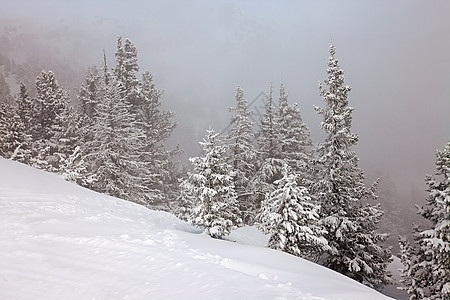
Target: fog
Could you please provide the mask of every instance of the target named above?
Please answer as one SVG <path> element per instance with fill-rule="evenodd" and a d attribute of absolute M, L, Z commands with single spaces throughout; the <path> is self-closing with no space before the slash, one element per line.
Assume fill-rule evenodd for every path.
<path fill-rule="evenodd" d="M 157 86 L 164 91 L 164 107 L 176 112 L 179 125 L 170 142 L 171 146 L 177 142 L 185 152 L 183 158 L 197 154 L 197 144 L 202 138 L 207 127 L 212 124 L 218 131 L 226 127 L 229 119 L 228 106 L 232 106 L 237 84 L 243 87 L 247 100 L 251 101 L 268 90 L 270 82 L 285 84 L 291 101 L 299 103 L 305 121 L 310 128 L 315 142 L 320 142 L 323 138 L 320 128 L 321 117 L 313 110 L 313 105 L 322 106 L 323 102 L 318 92 L 318 81 L 325 80 L 330 40 L 335 44 L 340 65 L 345 71 L 346 83 L 352 87 L 349 97 L 350 105 L 354 107 L 353 131 L 359 134 L 360 142 L 356 149 L 362 167 L 370 177 L 382 176 L 382 180 L 391 180 L 397 197 L 410 205 L 423 201 L 425 174 L 434 172 L 435 150 L 443 148 L 450 135 L 450 36 L 449 1 L 261 1 L 60 1 L 56 0 L 26 1 L 1 1 L 0 24 L 4 35 L 7 25 L 13 25 L 22 36 L 22 47 L 14 55 L 18 61 L 36 53 L 63 61 L 82 73 L 74 82 L 81 82 L 88 65 L 100 64 L 104 48 L 112 67 L 117 36 L 127 37 L 137 46 L 141 71 L 149 70 L 154 76 Z M 262 105 L 261 99 L 255 99 L 255 108 Z"/>

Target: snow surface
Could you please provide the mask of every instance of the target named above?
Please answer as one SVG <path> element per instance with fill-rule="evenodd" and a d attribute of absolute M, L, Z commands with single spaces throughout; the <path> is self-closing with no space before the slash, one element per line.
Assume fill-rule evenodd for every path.
<path fill-rule="evenodd" d="M 337 273 L 302 259 L 277 251 L 265 248 L 266 237 L 253 228 L 242 228 L 228 236 L 229 241 L 213 239 L 168 213 L 149 210 L 136 204 L 90 191 L 64 181 L 59 176 L 34 169 L 16 162 L 0 158 L 0 299 L 365 299 L 390 299 L 381 294 Z"/>

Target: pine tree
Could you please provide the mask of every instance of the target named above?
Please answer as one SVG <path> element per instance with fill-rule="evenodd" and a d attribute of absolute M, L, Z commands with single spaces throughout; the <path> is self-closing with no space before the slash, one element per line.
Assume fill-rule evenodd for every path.
<path fill-rule="evenodd" d="M 257 147 L 257 171 L 254 179 L 255 181 L 256 189 L 255 193 L 258 198 L 257 202 L 262 201 L 267 193 L 271 193 L 275 188 L 273 183 L 282 177 L 281 172 L 283 166 L 285 162 L 281 152 L 281 142 L 282 138 L 279 130 L 280 126 L 279 121 L 279 114 L 278 109 L 275 105 L 273 98 L 273 84 L 271 84 L 265 103 L 265 112 L 259 123 L 259 130 L 256 135 Z"/>
<path fill-rule="evenodd" d="M 421 215 L 432 222 L 432 228 L 421 233 L 425 249 L 425 254 L 431 257 L 433 277 L 433 282 L 429 287 L 431 294 L 431 299 L 439 299 L 450 298 L 450 139 L 442 152 L 438 151 L 437 153 L 435 177 L 427 176 L 426 183 L 428 187 L 429 195 L 427 199 L 427 207 L 420 210 Z"/>
<path fill-rule="evenodd" d="M 89 152 L 84 156 L 89 166 L 89 170 L 95 170 L 97 177 L 97 181 L 92 185 L 95 190 L 128 200 L 143 204 L 147 203 L 147 197 L 146 188 L 140 183 L 144 180 L 136 174 L 141 166 L 135 149 L 141 147 L 140 143 L 144 134 L 136 125 L 136 119 L 129 113 L 130 104 L 122 97 L 118 86 L 119 84 L 112 79 L 105 88 L 105 93 L 103 99 L 97 106 L 97 110 L 92 128 L 93 132 L 93 139 L 85 145 Z"/>
<path fill-rule="evenodd" d="M 256 151 L 254 147 L 254 135 L 253 128 L 254 124 L 250 121 L 251 111 L 248 110 L 247 100 L 244 96 L 242 88 L 238 85 L 236 95 L 236 106 L 229 109 L 234 113 L 231 118 L 232 127 L 227 137 L 228 145 L 229 149 L 230 163 L 235 174 L 233 179 L 241 212 L 247 224 L 253 223 L 256 210 L 254 200 L 254 188 L 252 180 L 255 174 Z"/>
<path fill-rule="evenodd" d="M 29 136 L 25 133 L 25 127 L 17 112 L 8 104 L 4 102 L 0 104 L 0 156 L 5 158 L 17 160 L 23 162 L 27 162 L 30 158 L 30 152 L 29 148 L 31 143 Z"/>
<path fill-rule="evenodd" d="M 410 295 L 410 299 L 450 299 L 450 139 L 442 152 L 441 150 L 437 152 L 435 177 L 427 175 L 426 182 L 428 189 L 427 205 L 419 209 L 419 213 L 423 217 L 431 222 L 431 228 L 423 231 L 416 229 L 414 245 L 403 247 L 403 262 L 405 267 L 402 273 L 406 290 Z M 400 245 L 404 244 L 404 240 L 400 239 Z"/>
<path fill-rule="evenodd" d="M 69 97 L 67 91 L 60 87 L 56 79 L 55 74 L 51 71 L 42 71 L 36 80 L 36 88 L 37 92 L 36 97 L 33 101 L 33 123 L 30 130 L 33 143 L 33 150 L 36 151 L 33 155 L 33 165 L 37 167 L 43 168 L 49 171 L 57 171 L 59 166 L 59 158 L 56 154 L 59 150 L 59 146 L 58 135 L 64 130 L 63 125 L 63 112 L 69 104 Z"/>
<path fill-rule="evenodd" d="M 174 117 L 175 113 L 161 109 L 161 100 L 163 93 L 162 91 L 156 88 L 152 75 L 147 71 L 142 74 L 142 82 L 140 90 L 140 95 L 141 103 L 139 117 L 142 122 L 148 138 L 157 143 L 164 142 L 170 135 L 177 125 L 177 123 L 171 120 Z"/>
<path fill-rule="evenodd" d="M 386 268 L 391 256 L 390 250 L 382 248 L 381 244 L 388 236 L 376 232 L 383 213 L 379 206 L 363 205 L 365 199 L 376 198 L 375 185 L 368 189 L 364 185 L 364 173 L 358 166 L 358 158 L 356 154 L 351 148 L 357 144 L 358 136 L 351 132 L 352 116 L 353 108 L 349 107 L 347 97 L 350 87 L 344 85 L 344 79 L 343 70 L 339 68 L 338 61 L 335 57 L 335 46 L 331 44 L 327 73 L 328 77 L 325 81 L 326 88 L 320 83 L 320 94 L 325 102 L 326 108 L 315 108 L 324 118 L 321 127 L 327 134 L 326 141 L 317 146 L 317 158 L 315 164 L 318 180 L 313 189 L 315 196 L 321 203 L 322 222 L 327 232 L 325 236 L 331 249 L 322 255 L 321 261 L 324 265 L 347 276 L 372 287 L 379 288 L 390 281 Z"/>
<path fill-rule="evenodd" d="M 400 272 L 402 279 L 400 281 L 404 286 L 398 288 L 405 291 L 410 295 L 410 300 L 429 299 L 426 295 L 429 295 L 427 284 L 432 281 L 432 273 L 430 269 L 430 265 L 427 261 L 427 259 L 423 251 L 421 251 L 419 244 L 420 236 L 417 227 L 414 227 L 414 237 L 415 241 L 413 245 L 411 245 L 405 236 L 399 237 L 400 253 L 400 259 L 404 267 Z"/>
<path fill-rule="evenodd" d="M 280 150 L 281 156 L 296 173 L 300 174 L 304 183 L 310 185 L 311 180 L 309 166 L 312 156 L 311 152 L 312 142 L 309 129 L 302 119 L 301 113 L 297 103 L 289 104 L 287 95 L 284 84 L 280 84 L 279 109 L 279 130 L 280 138 L 279 142 L 281 145 Z"/>
<path fill-rule="evenodd" d="M 188 179 L 190 173 L 186 170 L 184 170 L 186 175 L 182 178 L 180 178 L 179 190 L 179 194 L 176 199 L 176 205 L 170 210 L 179 218 L 187 222 L 191 222 L 197 200 L 197 196 L 192 192 L 192 188 L 194 187 L 193 183 Z"/>
<path fill-rule="evenodd" d="M 85 80 L 82 84 L 78 92 L 77 99 L 78 100 L 74 114 L 77 116 L 77 120 L 71 124 L 76 124 L 79 138 L 79 143 L 81 147 L 81 152 L 86 154 L 89 153 L 89 149 L 86 149 L 85 144 L 93 140 L 93 130 L 92 128 L 94 124 L 96 116 L 98 103 L 103 99 L 108 79 L 106 77 L 109 73 L 107 69 L 106 60 L 104 61 L 106 68 L 105 73 L 100 72 L 96 66 L 90 67 L 85 76 Z M 86 169 L 90 169 L 88 164 Z"/>
<path fill-rule="evenodd" d="M 178 185 L 177 178 L 179 174 L 176 164 L 172 160 L 173 156 L 179 153 L 179 149 L 171 150 L 166 150 L 164 143 L 177 125 L 172 119 L 175 113 L 161 109 L 161 104 L 162 92 L 156 88 L 152 75 L 148 72 L 142 73 L 142 80 L 137 79 L 137 73 L 139 70 L 137 54 L 137 50 L 133 43 L 128 39 L 126 39 L 124 45 L 120 36 L 117 41 L 116 61 L 113 76 L 119 85 L 119 91 L 129 104 L 129 111 L 134 117 L 136 121 L 135 125 L 145 133 L 140 144 L 143 147 L 133 150 L 137 153 L 142 164 L 136 176 L 140 176 L 144 179 L 141 184 L 145 186 L 148 191 L 148 200 L 151 205 L 163 209 L 167 209 L 169 199 L 174 198 L 177 193 Z"/>
<path fill-rule="evenodd" d="M 265 106 L 265 112 L 260 121 L 259 127 L 259 131 L 257 134 L 257 141 L 259 148 L 259 155 L 261 156 L 261 160 L 273 158 L 279 159 L 281 155 L 280 143 L 279 120 L 278 116 L 279 112 L 274 102 L 273 95 L 273 84 L 270 85 L 269 93 L 266 97 Z"/>
<path fill-rule="evenodd" d="M 289 166 L 284 165 L 283 170 L 283 177 L 275 182 L 277 189 L 272 192 L 263 202 L 258 218 L 260 222 L 259 226 L 262 231 L 271 235 L 268 246 L 274 249 L 278 249 L 294 255 L 312 259 L 319 253 L 330 249 L 324 236 L 325 232 L 319 225 L 319 211 L 320 207 L 312 201 L 308 189 L 298 184 L 300 180 L 298 174 L 293 173 Z"/>
<path fill-rule="evenodd" d="M 35 108 L 37 115 L 33 117 L 37 122 L 33 138 L 35 140 L 49 140 L 54 135 L 54 131 L 57 130 L 61 123 L 61 114 L 68 102 L 68 96 L 66 91 L 60 87 L 56 79 L 55 74 L 51 71 L 42 71 L 36 80 L 36 90 L 37 92 L 35 102 Z"/>
<path fill-rule="evenodd" d="M 27 89 L 26 85 L 22 82 L 21 81 L 19 85 L 20 91 L 17 100 L 17 105 L 18 107 L 17 112 L 25 128 L 25 132 L 30 135 L 32 131 L 34 114 L 33 107 L 33 102 L 29 95 L 28 89 Z"/>
<path fill-rule="evenodd" d="M 129 39 L 125 39 L 124 45 L 122 45 L 122 37 L 118 37 L 117 40 L 116 61 L 116 66 L 114 70 L 114 76 L 117 82 L 121 84 L 119 90 L 122 96 L 128 101 L 132 104 L 131 108 L 135 113 L 140 105 L 138 96 L 139 92 L 139 81 L 137 77 L 137 73 L 139 70 L 137 55 L 137 50 L 133 43 Z"/>
<path fill-rule="evenodd" d="M 91 187 L 93 183 L 97 180 L 97 176 L 94 174 L 88 171 L 84 159 L 84 155 L 80 146 L 76 146 L 72 153 L 68 157 L 64 156 L 60 156 L 60 166 L 58 171 L 63 177 L 66 181 L 72 182 L 85 187 Z"/>
<path fill-rule="evenodd" d="M 181 186 L 185 193 L 195 201 L 193 211 L 191 218 L 191 222 L 200 227 L 204 228 L 206 233 L 215 238 L 221 238 L 231 232 L 231 230 L 240 225 L 242 221 L 239 216 L 237 204 L 237 197 L 233 183 L 233 173 L 232 168 L 226 161 L 226 153 L 227 149 L 218 138 L 218 134 L 212 128 L 207 131 L 207 137 L 204 141 L 199 143 L 203 146 L 205 157 L 192 157 L 190 160 L 194 168 L 194 172 L 188 174 L 188 179 L 183 182 Z"/>
<path fill-rule="evenodd" d="M 166 150 L 164 143 L 178 124 L 172 121 L 175 113 L 161 109 L 161 103 L 162 91 L 156 88 L 152 75 L 148 72 L 143 73 L 138 97 L 140 103 L 137 116 L 138 126 L 145 132 L 145 139 L 142 149 L 138 149 L 141 161 L 145 163 L 145 167 L 142 171 L 148 174 L 146 184 L 152 192 L 153 196 L 151 202 L 161 204 L 170 198 L 174 198 L 178 187 L 177 178 L 179 174 L 174 163 L 172 161 L 173 156 L 180 152 L 178 149 L 172 150 Z"/>
<path fill-rule="evenodd" d="M 55 146 L 54 154 L 59 157 L 59 162 L 57 172 L 60 173 L 67 173 L 68 167 L 67 163 L 70 163 L 71 169 L 76 163 L 80 164 L 85 161 L 82 156 L 84 152 L 81 147 L 85 142 L 84 120 L 82 115 L 80 115 L 76 109 L 71 106 L 67 105 L 61 115 L 62 122 L 59 130 L 57 131 L 52 139 Z M 92 181 L 87 178 L 91 176 L 89 172 L 80 172 L 87 166 L 80 166 L 78 167 L 80 175 L 86 173 L 86 181 L 78 180 L 77 183 L 84 182 L 88 183 Z"/>
<path fill-rule="evenodd" d="M 81 86 L 78 93 L 78 99 L 80 103 L 80 113 L 88 118 L 88 120 L 93 120 L 96 109 L 97 104 L 102 95 L 101 96 L 100 91 L 101 77 L 98 70 L 95 66 L 89 68 L 87 73 L 85 77 L 85 82 Z"/>

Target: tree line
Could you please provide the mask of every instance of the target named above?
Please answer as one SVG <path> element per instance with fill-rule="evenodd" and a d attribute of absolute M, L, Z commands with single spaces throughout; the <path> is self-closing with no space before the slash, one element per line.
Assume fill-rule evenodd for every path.
<path fill-rule="evenodd" d="M 312 143 L 308 126 L 303 122 L 299 105 L 289 102 L 285 86 L 281 84 L 275 96 L 273 83 L 265 98 L 265 112 L 256 123 L 252 121 L 252 113 L 241 87 L 237 87 L 234 107 L 230 108 L 230 126 L 228 131 L 221 133 L 209 128 L 201 144 L 203 151 L 201 155 L 190 158 L 190 172 L 182 172 L 173 159 L 180 149 L 166 150 L 164 143 L 176 126 L 174 113 L 161 108 L 162 91 L 157 89 L 150 73 L 145 71 L 138 79 L 137 49 L 130 40 L 118 37 L 114 68 L 108 66 L 106 54 L 100 67 L 90 67 L 75 101 L 71 101 L 66 90 L 59 86 L 53 71 L 42 71 L 36 80 L 36 97 L 29 97 L 26 84 L 20 83 L 20 92 L 15 101 L 2 103 L 0 118 L 0 155 L 60 174 L 69 180 L 88 188 L 155 208 L 171 211 L 181 218 L 203 229 L 213 238 L 223 238 L 238 226 L 255 225 L 270 236 L 268 247 L 311 260 L 374 288 L 379 289 L 393 281 L 386 267 L 391 262 L 392 250 L 382 245 L 389 235 L 378 230 L 384 214 L 379 204 L 371 204 L 377 197 L 377 182 L 366 188 L 364 171 L 358 166 L 358 157 L 353 149 L 360 137 L 351 130 L 353 109 L 347 99 L 351 88 L 344 83 L 344 73 L 335 56 L 335 47 L 331 43 L 326 79 L 318 87 L 325 106 L 314 108 L 323 118 L 321 128 L 327 137 L 320 143 Z M 404 283 L 412 299 L 441 299 L 450 294 L 449 272 L 450 148 L 448 144 L 443 152 L 438 152 L 437 176 L 445 179 L 426 178 L 431 191 L 427 208 L 420 208 L 420 214 L 433 223 L 432 229 L 418 231 L 413 245 L 400 238 Z"/>

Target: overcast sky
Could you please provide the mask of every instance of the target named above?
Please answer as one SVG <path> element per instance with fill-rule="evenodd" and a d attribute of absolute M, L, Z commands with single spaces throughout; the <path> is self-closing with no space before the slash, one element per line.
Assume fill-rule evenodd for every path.
<path fill-rule="evenodd" d="M 129 37 L 138 49 L 141 71 L 148 70 L 153 74 L 158 87 L 165 90 L 165 105 L 176 112 L 180 128 L 189 128 L 192 134 L 174 134 L 184 148 L 199 141 L 210 123 L 219 130 L 227 125 L 228 119 L 227 107 L 233 104 L 236 86 L 241 85 L 249 102 L 263 92 L 267 92 L 270 82 L 284 82 L 292 102 L 298 102 L 315 141 L 320 142 L 323 136 L 320 130 L 320 119 L 312 105 L 323 106 L 318 91 L 318 81 L 325 79 L 330 40 L 335 44 L 340 65 L 345 71 L 346 83 L 352 87 L 349 97 L 350 106 L 355 106 L 353 130 L 360 135 L 360 142 L 356 149 L 363 169 L 389 174 L 399 190 L 406 193 L 414 186 L 423 191 L 425 173 L 434 172 L 435 149 L 442 149 L 450 136 L 450 1 L 359 1 L 117 1 L 0 0 L 0 17 L 2 24 L 26 24 L 28 29 L 38 32 L 43 44 L 68 60 L 85 67 L 101 62 L 103 48 L 113 62 L 117 36 Z"/>

